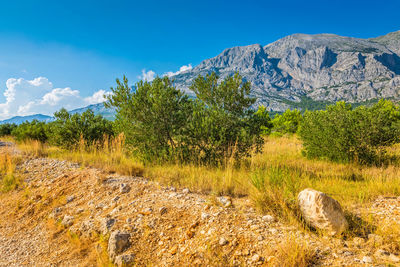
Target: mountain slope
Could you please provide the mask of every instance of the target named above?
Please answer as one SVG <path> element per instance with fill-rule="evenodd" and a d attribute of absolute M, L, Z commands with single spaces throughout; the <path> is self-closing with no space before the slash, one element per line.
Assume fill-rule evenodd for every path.
<path fill-rule="evenodd" d="M 199 75 L 203 75 L 215 71 L 223 78 L 237 71 L 252 83 L 253 95 L 257 96 L 259 104 L 264 104 L 271 110 L 282 111 L 290 107 L 301 106 L 302 102 L 310 103 L 315 102 L 323 103 L 344 100 L 355 103 L 369 101 L 380 98 L 387 98 L 400 99 L 400 32 L 396 32 L 373 39 L 363 39 L 339 36 L 332 34 L 319 34 L 315 35 L 299 34 L 290 35 L 263 47 L 259 44 L 247 46 L 230 48 L 213 58 L 205 60 L 191 70 L 172 76 L 177 87 L 191 93 L 188 89 L 193 79 Z"/>

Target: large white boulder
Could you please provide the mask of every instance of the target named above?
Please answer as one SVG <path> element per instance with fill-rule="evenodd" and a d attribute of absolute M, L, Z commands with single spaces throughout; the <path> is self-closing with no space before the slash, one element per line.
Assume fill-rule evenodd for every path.
<path fill-rule="evenodd" d="M 328 196 L 324 193 L 311 189 L 305 189 L 299 193 L 298 198 L 298 204 L 302 215 L 304 219 L 308 224 L 317 229 L 322 230 L 327 233 L 331 235 L 337 235 L 342 233 L 348 227 L 348 223 L 345 217 L 342 209 L 339 202 Z"/>

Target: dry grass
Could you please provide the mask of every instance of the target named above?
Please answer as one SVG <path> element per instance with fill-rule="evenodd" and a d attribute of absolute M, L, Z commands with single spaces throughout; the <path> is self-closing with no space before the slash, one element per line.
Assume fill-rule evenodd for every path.
<path fill-rule="evenodd" d="M 7 148 L 1 153 L 0 154 L 0 191 L 3 192 L 8 192 L 17 188 L 21 186 L 22 185 L 22 181 L 18 175 L 15 170 L 18 163 L 21 160 L 20 157 L 15 156 L 10 152 L 8 148 Z"/>
<path fill-rule="evenodd" d="M 166 185 L 171 185 L 179 187 L 187 187 L 193 191 L 209 193 L 218 195 L 249 196 L 260 210 L 264 212 L 271 212 L 280 217 L 293 221 L 298 221 L 296 211 L 296 197 L 298 192 L 306 188 L 313 188 L 324 192 L 341 202 L 346 211 L 354 204 L 367 203 L 378 196 L 395 196 L 400 194 L 400 166 L 395 164 L 384 167 L 365 167 L 353 164 L 341 164 L 320 160 L 308 160 L 301 155 L 302 144 L 295 136 L 287 137 L 267 137 L 263 152 L 245 160 L 241 166 L 228 165 L 225 169 L 202 166 L 173 164 L 148 166 L 144 167 L 139 161 L 125 153 L 123 135 L 114 140 L 110 140 L 101 149 L 96 146 L 89 150 L 83 148 L 73 151 L 68 151 L 34 142 L 30 142 L 19 145 L 20 149 L 35 156 L 45 156 L 77 162 L 85 166 L 91 166 L 101 168 L 107 171 L 130 175 L 142 175 Z M 400 154 L 400 146 L 394 146 L 391 150 L 391 154 Z"/>

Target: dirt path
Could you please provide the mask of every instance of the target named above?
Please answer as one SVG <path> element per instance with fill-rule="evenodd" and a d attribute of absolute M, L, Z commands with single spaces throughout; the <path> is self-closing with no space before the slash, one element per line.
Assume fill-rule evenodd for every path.
<path fill-rule="evenodd" d="M 96 266 L 108 263 L 107 240 L 111 233 L 118 231 L 129 235 L 129 244 L 117 253 L 132 258 L 135 265 L 176 266 L 210 265 L 215 266 L 252 266 L 256 265 L 279 266 L 290 263 L 290 257 L 296 253 L 307 256 L 307 252 L 313 254 L 313 264 L 329 266 L 336 265 L 363 265 L 363 257 L 370 257 L 373 263 L 383 263 L 388 261 L 373 257 L 376 247 L 368 245 L 370 241 L 366 239 L 359 245 L 360 240 L 346 240 L 335 238 L 321 238 L 313 233 L 305 233 L 276 219 L 270 215 L 261 215 L 254 210 L 250 201 L 246 198 L 236 199 L 195 194 L 186 189 L 176 189 L 172 187 L 165 187 L 142 178 L 111 175 L 96 169 L 82 169 L 76 164 L 45 158 L 26 160 L 18 167 L 26 182 L 26 189 L 0 195 L 0 266 Z M 392 201 L 393 210 L 398 210 L 400 203 Z M 379 209 L 381 204 L 376 204 L 373 209 Z"/>

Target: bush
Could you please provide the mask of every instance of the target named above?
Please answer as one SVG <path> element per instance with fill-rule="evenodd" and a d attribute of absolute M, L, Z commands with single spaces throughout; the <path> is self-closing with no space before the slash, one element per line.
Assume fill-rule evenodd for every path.
<path fill-rule="evenodd" d="M 314 158 L 326 158 L 333 161 L 342 162 L 357 162 L 361 164 L 381 164 L 385 158 L 385 148 L 399 141 L 400 135 L 400 108 L 389 101 L 383 100 L 370 107 L 361 106 L 353 110 L 351 105 L 343 102 L 339 102 L 334 105 L 328 106 L 326 110 L 320 111 L 309 111 L 305 112 L 303 122 L 300 128 L 299 133 L 304 145 L 304 153 L 307 157 Z"/>
<path fill-rule="evenodd" d="M 117 88 L 111 88 L 113 94 L 108 96 L 107 107 L 115 107 L 117 112 L 115 124 L 117 132 L 123 132 L 126 138 L 126 143 L 134 153 L 144 161 L 167 161 L 179 157 L 184 150 L 187 150 L 187 144 L 183 135 L 189 117 L 192 111 L 192 103 L 186 95 L 172 86 L 172 82 L 166 77 L 162 78 L 158 77 L 151 82 L 140 81 L 135 85 L 134 90 L 128 85 L 128 81 L 125 76 L 122 82 L 117 78 Z"/>
<path fill-rule="evenodd" d="M 198 76 L 194 81 L 190 88 L 195 93 L 197 98 L 192 118 L 189 127 L 189 132 L 190 142 L 193 146 L 194 158 L 204 163 L 211 164 L 224 164 L 228 158 L 234 157 L 236 160 L 250 155 L 251 152 L 257 153 L 260 152 L 264 139 L 260 136 L 263 132 L 268 131 L 271 126 L 269 115 L 265 108 L 261 107 L 256 113 L 251 107 L 255 102 L 256 98 L 250 97 L 251 87 L 250 82 L 245 82 L 241 76 L 237 73 L 233 76 L 226 77 L 222 82 L 218 83 L 219 77 L 214 73 L 204 77 Z"/>
<path fill-rule="evenodd" d="M 49 124 L 48 130 L 49 132 L 49 140 L 51 144 L 71 149 L 76 147 L 83 143 L 83 145 L 87 148 L 92 145 L 99 146 L 103 145 L 104 139 L 113 135 L 112 122 L 105 119 L 100 115 L 94 115 L 93 111 L 89 109 L 81 114 L 69 114 L 66 109 L 62 109 L 54 114 L 55 120 Z"/>
<path fill-rule="evenodd" d="M 6 124 L 1 124 L 0 127 L 0 134 L 1 138 L 2 136 L 6 136 L 11 135 L 12 131 L 18 126 L 16 124 L 4 123 Z"/>
<path fill-rule="evenodd" d="M 272 121 L 273 127 L 272 132 L 278 135 L 289 134 L 293 134 L 297 132 L 302 119 L 302 116 L 300 111 L 296 109 L 292 110 L 287 109 L 283 114 L 277 114 Z"/>
<path fill-rule="evenodd" d="M 116 122 L 116 128 L 126 136 L 126 142 L 135 153 L 144 161 L 157 162 L 170 161 L 203 163 L 210 164 L 221 164 L 224 160 L 233 156 L 237 158 L 248 155 L 253 150 L 260 151 L 263 140 L 260 136 L 263 126 L 267 127 L 271 123 L 268 114 L 265 110 L 255 113 L 250 107 L 256 100 L 250 97 L 250 83 L 244 82 L 241 76 L 237 74 L 232 77 L 228 77 L 218 84 L 218 76 L 214 73 L 205 77 L 200 76 L 195 79 L 191 87 L 197 98 L 193 100 L 179 90 L 174 87 L 168 77 L 157 78 L 150 82 L 137 82 L 133 89 L 128 85 L 128 81 L 125 76 L 122 82 L 117 79 L 117 88 L 111 88 L 113 94 L 108 96 L 107 107 L 115 107 L 117 111 Z"/>
<path fill-rule="evenodd" d="M 48 130 L 47 126 L 45 122 L 41 122 L 37 120 L 34 120 L 30 122 L 25 122 L 19 125 L 15 128 L 12 130 L 11 134 L 15 137 L 17 141 L 36 140 L 40 141 L 41 142 L 45 142 L 48 138 L 47 132 Z"/>

